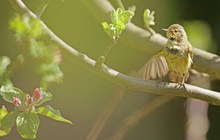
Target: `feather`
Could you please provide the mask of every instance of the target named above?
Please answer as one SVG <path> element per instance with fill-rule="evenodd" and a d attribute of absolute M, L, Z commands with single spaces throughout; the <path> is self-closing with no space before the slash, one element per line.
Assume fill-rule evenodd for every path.
<path fill-rule="evenodd" d="M 147 80 L 160 79 L 166 76 L 169 71 L 169 70 L 165 57 L 163 55 L 163 51 L 160 51 L 160 52 L 153 56 L 145 65 L 145 69 L 143 73 L 143 79 Z"/>

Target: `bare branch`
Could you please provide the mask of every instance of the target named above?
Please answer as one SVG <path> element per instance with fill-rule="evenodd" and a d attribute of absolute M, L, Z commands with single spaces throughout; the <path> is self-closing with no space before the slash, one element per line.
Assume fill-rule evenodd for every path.
<path fill-rule="evenodd" d="M 137 78 L 134 78 L 130 76 L 125 75 L 104 65 L 99 71 L 95 67 L 95 61 L 84 54 L 81 53 L 76 50 L 67 44 L 61 39 L 52 32 L 43 22 L 44 21 L 40 21 L 45 31 L 50 38 L 66 52 L 71 56 L 71 60 L 83 67 L 113 82 L 123 86 L 131 90 L 141 91 L 154 94 L 161 95 L 169 95 L 176 96 L 189 97 L 199 99 L 210 103 L 216 105 L 220 105 L 220 93 L 213 91 L 186 84 L 185 87 L 176 88 L 176 84 L 174 83 L 168 83 L 153 81 L 148 81 Z M 22 0 L 10 0 L 11 3 L 18 13 L 22 14 L 26 14 L 34 18 L 37 18 L 35 14 L 30 11 L 25 5 Z M 163 38 L 159 36 L 159 39 L 163 40 Z M 218 64 L 219 66 L 215 66 L 220 68 L 220 65 Z M 141 29 L 137 29 L 138 32 Z M 131 24 L 129 25 L 136 26 L 132 24 Z M 213 70 L 218 71 L 218 69 Z M 214 62 L 219 63 L 218 61 Z M 212 70 L 209 70 L 209 72 L 212 71 Z M 208 67 L 206 66 L 204 65 L 204 67 Z M 137 38 L 138 36 L 134 37 Z M 209 61 L 208 58 L 207 61 Z M 90 0 L 93 1 L 95 0 Z M 208 68 L 211 69 L 213 68 Z"/>

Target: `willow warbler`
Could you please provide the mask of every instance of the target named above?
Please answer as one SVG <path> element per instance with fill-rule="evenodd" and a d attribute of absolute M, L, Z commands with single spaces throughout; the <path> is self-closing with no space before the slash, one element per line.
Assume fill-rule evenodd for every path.
<path fill-rule="evenodd" d="M 188 40 L 187 35 L 184 29 L 181 25 L 177 24 L 174 24 L 167 28 L 168 29 L 163 29 L 166 33 L 167 40 L 166 45 L 163 49 L 154 55 L 146 64 L 144 72 L 143 78 L 147 80 L 154 79 L 160 79 L 166 76 L 168 76 L 169 81 L 172 82 L 176 83 L 183 84 L 187 81 L 189 73 L 189 70 L 193 62 L 192 61 L 194 51 L 192 46 Z"/>

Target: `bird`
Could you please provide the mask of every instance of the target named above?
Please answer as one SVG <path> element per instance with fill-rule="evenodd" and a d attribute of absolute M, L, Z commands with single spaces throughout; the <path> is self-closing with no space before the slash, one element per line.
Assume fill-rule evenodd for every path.
<path fill-rule="evenodd" d="M 168 81 L 173 83 L 177 83 L 183 85 L 187 80 L 189 76 L 189 71 L 191 68 L 192 63 L 193 65 L 193 60 L 194 50 L 191 44 L 188 40 L 187 34 L 186 33 L 183 27 L 179 24 L 172 24 L 172 25 L 167 28 L 168 29 L 163 29 L 166 33 L 167 42 L 166 43 L 164 48 L 158 52 L 148 61 L 147 62 L 145 66 L 144 65 L 143 79 L 148 80 L 162 79 L 166 77 L 167 77 Z"/>

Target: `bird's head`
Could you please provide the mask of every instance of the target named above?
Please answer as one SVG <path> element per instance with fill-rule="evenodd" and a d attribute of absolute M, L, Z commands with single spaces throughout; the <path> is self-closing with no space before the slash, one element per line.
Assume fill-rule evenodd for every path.
<path fill-rule="evenodd" d="M 166 29 L 162 29 L 166 32 L 166 36 L 168 40 L 168 41 L 173 42 L 182 43 L 180 42 L 187 41 L 187 37 L 186 33 L 184 29 L 181 25 L 177 24 L 172 24 L 171 26 Z"/>

